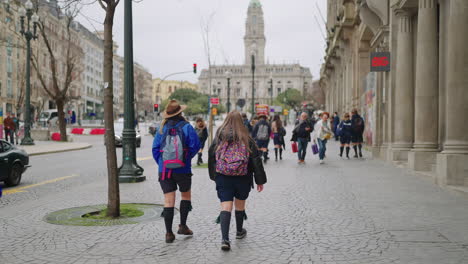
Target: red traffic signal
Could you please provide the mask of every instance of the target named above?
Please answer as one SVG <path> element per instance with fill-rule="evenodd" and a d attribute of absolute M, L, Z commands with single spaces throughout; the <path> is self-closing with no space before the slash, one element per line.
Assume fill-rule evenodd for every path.
<path fill-rule="evenodd" d="M 193 71 L 195 75 L 197 72 L 197 64 L 195 64 L 197 63 L 193 64 Z"/>
<path fill-rule="evenodd" d="M 158 112 L 159 110 L 159 104 L 154 104 L 154 112 Z"/>

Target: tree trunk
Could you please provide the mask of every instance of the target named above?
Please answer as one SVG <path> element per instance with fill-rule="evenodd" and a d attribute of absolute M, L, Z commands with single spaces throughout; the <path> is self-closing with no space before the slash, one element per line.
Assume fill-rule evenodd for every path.
<path fill-rule="evenodd" d="M 58 113 L 59 128 L 60 134 L 60 141 L 64 142 L 68 142 L 67 141 L 66 124 L 65 119 L 64 107 L 65 103 L 63 99 L 59 98 L 61 99 L 56 99 L 56 101 Z"/>
<path fill-rule="evenodd" d="M 108 4 L 106 12 L 106 16 L 104 24 L 104 67 L 103 71 L 105 87 L 104 88 L 104 114 L 106 133 L 105 137 L 108 175 L 108 210 L 107 215 L 111 217 L 120 217 L 120 199 L 116 152 L 114 124 L 113 93 L 113 37 L 112 33 L 113 29 L 113 23 L 115 8 L 112 4 Z"/>

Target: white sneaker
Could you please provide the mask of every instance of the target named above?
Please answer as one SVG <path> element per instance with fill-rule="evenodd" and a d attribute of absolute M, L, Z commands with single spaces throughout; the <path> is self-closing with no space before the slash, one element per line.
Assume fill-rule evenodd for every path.
<path fill-rule="evenodd" d="M 320 164 L 324 164 L 324 161 L 322 160 L 320 160 Z"/>

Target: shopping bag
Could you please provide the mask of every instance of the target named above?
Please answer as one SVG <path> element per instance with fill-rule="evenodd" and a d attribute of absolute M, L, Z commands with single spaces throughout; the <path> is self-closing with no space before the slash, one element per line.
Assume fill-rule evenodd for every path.
<path fill-rule="evenodd" d="M 319 149 L 317 144 L 313 143 L 315 144 L 312 144 L 312 151 L 314 155 L 318 154 L 319 153 Z"/>
<path fill-rule="evenodd" d="M 297 153 L 298 151 L 298 147 L 297 142 L 292 142 L 291 148 L 293 153 Z"/>

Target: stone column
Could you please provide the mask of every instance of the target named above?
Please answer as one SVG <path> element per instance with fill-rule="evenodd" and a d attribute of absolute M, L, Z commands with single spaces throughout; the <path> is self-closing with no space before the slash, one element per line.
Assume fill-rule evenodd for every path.
<path fill-rule="evenodd" d="M 396 74 L 395 97 L 394 105 L 395 109 L 394 136 L 394 141 L 392 145 L 392 160 L 396 161 L 401 160 L 407 160 L 408 156 L 408 152 L 412 147 L 414 139 L 414 102 L 413 73 L 413 40 L 411 15 L 407 11 L 399 9 L 397 12 L 399 23 L 397 38 L 398 38 L 397 51 Z"/>
<path fill-rule="evenodd" d="M 439 67 L 437 21 L 437 0 L 419 0 L 417 41 L 416 74 L 415 101 L 415 138 L 414 149 L 409 153 L 408 162 L 410 168 L 419 171 L 430 171 L 435 163 L 438 150 L 438 79 Z"/>
<path fill-rule="evenodd" d="M 467 90 L 468 84 L 468 50 L 467 46 L 468 40 L 468 0 L 451 0 L 450 4 L 447 46 L 447 72 L 446 95 L 446 120 L 444 149 L 442 153 L 437 155 L 437 160 L 438 182 L 443 184 L 452 185 L 461 185 L 468 186 L 468 124 L 465 120 L 468 109 L 468 94 Z"/>

